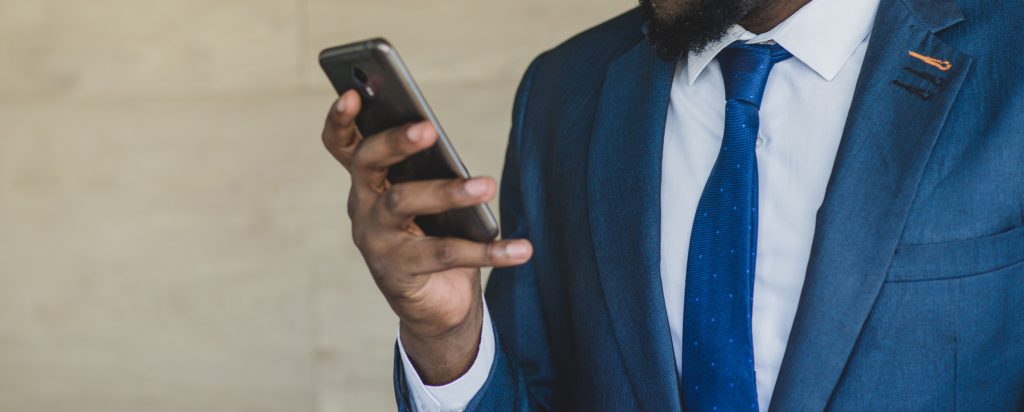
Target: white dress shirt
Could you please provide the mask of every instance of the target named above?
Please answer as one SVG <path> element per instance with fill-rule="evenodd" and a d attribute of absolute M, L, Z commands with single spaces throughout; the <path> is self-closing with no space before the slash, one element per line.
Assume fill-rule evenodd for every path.
<path fill-rule="evenodd" d="M 723 78 L 715 56 L 735 40 L 750 43 L 778 43 L 795 56 L 775 65 L 769 77 L 760 111 L 760 130 L 756 148 L 759 178 L 758 237 L 752 314 L 753 342 L 758 398 L 761 411 L 768 410 L 803 286 L 815 228 L 816 214 L 822 203 L 857 82 L 879 0 L 813 0 L 770 32 L 756 35 L 736 26 L 703 53 L 692 53 L 676 67 L 666 124 L 662 160 L 661 206 L 661 279 L 678 374 L 681 366 L 684 292 L 690 235 L 699 199 L 718 155 L 724 132 L 725 98 Z M 485 382 L 493 361 L 495 346 L 489 316 L 486 310 L 480 349 L 471 370 L 451 384 L 438 387 L 424 385 L 401 348 L 415 408 L 421 412 L 462 411 Z"/>

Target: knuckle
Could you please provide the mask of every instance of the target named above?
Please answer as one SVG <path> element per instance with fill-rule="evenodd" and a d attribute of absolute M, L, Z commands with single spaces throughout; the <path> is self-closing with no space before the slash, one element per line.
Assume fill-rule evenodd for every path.
<path fill-rule="evenodd" d="M 492 242 L 487 242 L 484 248 L 482 259 L 487 262 L 491 262 L 495 260 L 496 254 L 496 245 Z"/>
<path fill-rule="evenodd" d="M 385 192 L 381 198 L 381 201 L 386 211 L 393 213 L 399 213 L 403 209 L 405 197 L 401 188 L 397 186 L 393 186 Z"/>
<path fill-rule="evenodd" d="M 348 129 L 339 128 L 328 125 L 324 129 L 321 134 L 321 139 L 324 145 L 329 149 L 337 149 L 346 148 L 351 142 L 352 131 Z"/>
<path fill-rule="evenodd" d="M 375 254 L 369 254 L 365 255 L 365 259 L 372 273 L 375 277 L 386 276 L 393 271 L 388 266 L 388 259 L 383 258 L 381 254 L 377 253 Z"/>
<path fill-rule="evenodd" d="M 379 235 L 365 230 L 353 230 L 353 239 L 357 247 L 366 260 L 369 265 L 373 267 L 381 267 L 383 262 L 387 262 L 386 253 L 383 253 L 385 245 Z"/>
<path fill-rule="evenodd" d="M 340 148 L 334 145 L 327 141 L 325 141 L 324 144 L 327 150 L 341 165 L 347 169 L 349 168 L 352 162 L 352 150 L 345 148 Z"/>
<path fill-rule="evenodd" d="M 444 266 L 451 266 L 455 264 L 457 260 L 457 249 L 455 243 L 448 241 L 442 241 L 437 243 L 434 249 L 434 259 L 440 264 Z"/>
<path fill-rule="evenodd" d="M 384 140 L 386 140 L 389 146 L 400 146 L 405 139 L 409 132 L 410 126 L 401 126 L 403 127 L 398 127 L 388 130 L 383 134 Z"/>
<path fill-rule="evenodd" d="M 332 146 L 331 142 L 333 134 L 330 125 L 325 125 L 325 126 L 321 133 L 321 138 L 322 142 L 326 148 L 330 150 Z"/>
<path fill-rule="evenodd" d="M 330 111 L 327 117 L 326 130 L 331 131 L 337 131 L 341 127 L 343 120 L 343 112 L 340 111 L 335 107 L 330 110 Z"/>
<path fill-rule="evenodd" d="M 327 115 L 323 132 L 324 137 L 326 138 L 331 135 L 336 133 L 340 130 L 341 124 L 341 113 L 332 108 Z"/>
<path fill-rule="evenodd" d="M 349 219 L 354 222 L 355 220 L 356 213 L 358 209 L 359 201 L 357 194 L 355 190 L 351 190 L 348 198 L 346 210 L 348 215 Z"/>
<path fill-rule="evenodd" d="M 464 196 L 464 187 L 465 181 L 461 179 L 457 179 L 449 182 L 445 185 L 443 192 L 444 200 L 450 203 L 454 203 Z"/>
<path fill-rule="evenodd" d="M 352 239 L 355 244 L 364 254 L 375 251 L 380 242 L 380 234 L 377 226 L 370 221 L 366 216 L 366 214 L 361 212 L 358 206 L 350 206 Z"/>
<path fill-rule="evenodd" d="M 377 151 L 372 147 L 378 142 L 369 141 L 365 141 L 353 149 L 351 153 L 351 160 L 350 160 L 352 167 L 371 172 L 377 173 L 387 168 L 377 165 L 378 161 L 379 163 Z"/>
<path fill-rule="evenodd" d="M 340 145 L 338 144 L 339 136 L 339 130 L 328 123 L 324 128 L 321 133 L 321 140 L 325 148 L 331 151 L 337 149 Z"/>
<path fill-rule="evenodd" d="M 351 160 L 352 166 L 363 167 L 366 163 L 366 147 L 369 146 L 365 143 L 359 145 L 352 150 Z"/>
<path fill-rule="evenodd" d="M 345 169 L 350 171 L 352 163 L 352 157 L 350 152 L 343 152 L 335 154 L 336 159 Z"/>
<path fill-rule="evenodd" d="M 353 242 L 360 250 L 364 252 L 368 249 L 369 245 L 369 237 L 365 231 L 354 227 L 352 231 L 352 238 Z"/>

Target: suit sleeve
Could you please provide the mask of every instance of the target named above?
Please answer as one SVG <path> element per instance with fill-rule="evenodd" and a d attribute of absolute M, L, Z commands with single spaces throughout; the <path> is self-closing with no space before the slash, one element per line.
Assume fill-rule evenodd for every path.
<path fill-rule="evenodd" d="M 494 356 L 486 381 L 467 405 L 466 411 L 528 411 L 551 410 L 556 407 L 554 370 L 543 317 L 534 262 L 516 267 L 496 269 L 491 273 L 486 290 L 486 300 L 493 325 L 483 325 L 494 329 Z M 521 150 L 523 128 L 528 96 L 540 57 L 530 65 L 519 87 L 516 98 L 511 135 L 509 140 L 502 179 L 500 197 L 501 224 L 504 238 L 531 238 L 524 198 L 523 171 L 531 166 L 522 162 Z M 396 347 L 394 382 L 398 409 L 403 412 L 414 412 L 414 398 L 410 391 L 411 377 L 406 375 L 400 353 Z M 539 253 L 535 250 L 534 261 Z"/>

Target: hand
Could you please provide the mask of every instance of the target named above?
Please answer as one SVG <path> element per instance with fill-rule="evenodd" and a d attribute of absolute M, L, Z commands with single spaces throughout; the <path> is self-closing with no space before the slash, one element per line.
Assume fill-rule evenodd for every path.
<path fill-rule="evenodd" d="M 400 320 L 400 333 L 403 345 L 425 383 L 439 385 L 455 380 L 471 366 L 477 353 L 483 317 L 480 267 L 521 265 L 532 256 L 532 246 L 527 240 L 505 240 L 481 243 L 461 239 L 428 237 L 413 221 L 414 217 L 482 204 L 495 196 L 498 187 L 492 178 L 482 177 L 470 179 L 434 180 L 392 184 L 386 180 L 388 167 L 432 146 L 439 136 L 430 122 L 411 124 L 367 137 L 362 136 L 355 126 L 355 119 L 361 108 L 361 97 L 351 89 L 338 99 L 328 115 L 322 137 L 325 147 L 350 173 L 352 181 L 348 202 L 348 214 L 352 221 L 352 237 L 364 258 L 378 287 Z"/>

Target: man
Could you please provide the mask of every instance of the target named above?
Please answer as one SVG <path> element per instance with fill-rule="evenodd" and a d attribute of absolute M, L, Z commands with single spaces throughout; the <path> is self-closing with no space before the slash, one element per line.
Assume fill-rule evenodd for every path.
<path fill-rule="evenodd" d="M 324 132 L 326 147 L 354 176 L 349 206 L 355 240 L 383 294 L 401 320 L 395 371 L 395 391 L 400 410 L 986 410 L 1024 409 L 1024 45 L 1018 38 L 1024 3 L 967 0 L 641 0 L 640 7 L 588 31 L 537 57 L 526 73 L 517 96 L 501 191 L 502 240 L 487 244 L 424 237 L 411 217 L 481 203 L 496 194 L 491 179 L 387 184 L 386 167 L 433 144 L 437 134 L 426 123 L 371 136 L 361 136 L 352 124 L 361 104 L 356 93 L 345 93 L 335 105 Z M 497 266 L 483 302 L 479 267 Z"/>

